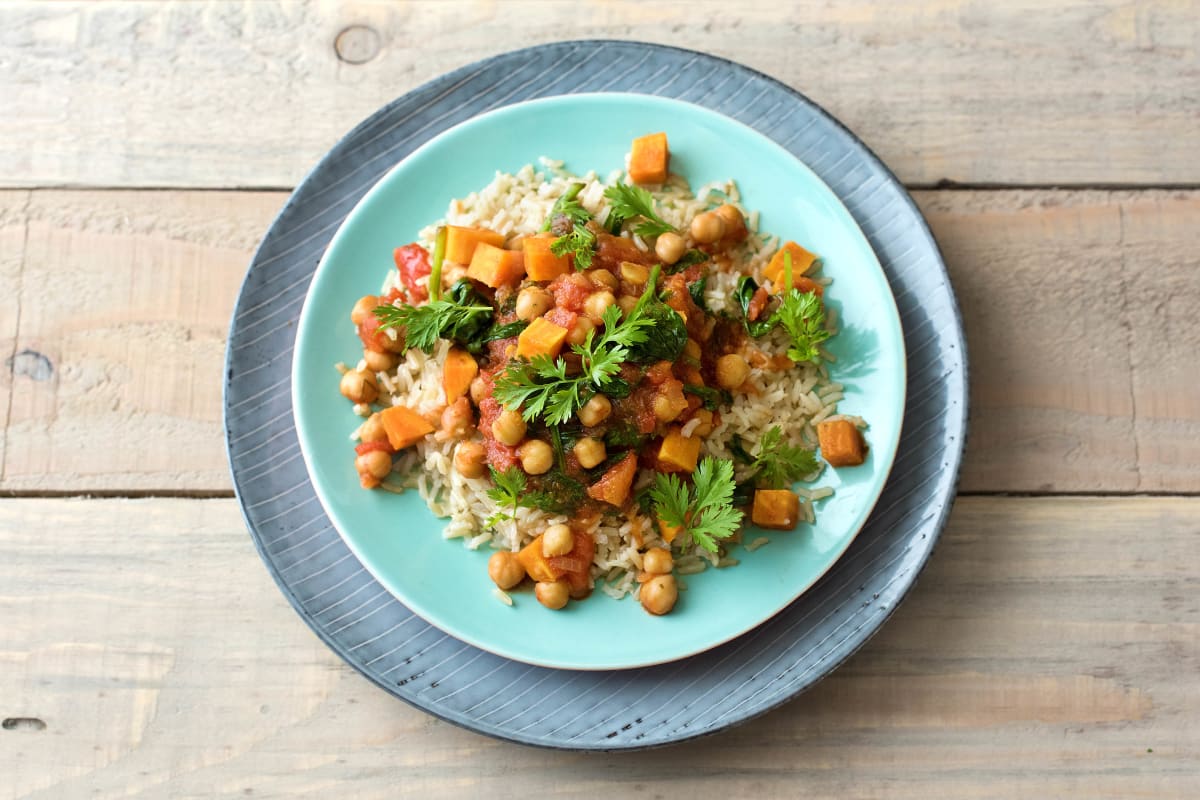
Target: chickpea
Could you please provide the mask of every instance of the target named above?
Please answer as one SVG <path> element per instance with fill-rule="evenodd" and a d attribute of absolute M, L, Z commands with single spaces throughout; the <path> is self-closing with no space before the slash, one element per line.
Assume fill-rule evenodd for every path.
<path fill-rule="evenodd" d="M 620 266 L 621 277 L 630 283 L 636 285 L 643 285 L 648 279 L 649 273 L 646 267 L 632 262 L 622 262 Z"/>
<path fill-rule="evenodd" d="M 377 480 L 382 480 L 390 473 L 392 466 L 392 458 L 390 454 L 381 450 L 373 450 L 358 456 L 355 463 L 357 472 L 361 475 L 368 476 Z"/>
<path fill-rule="evenodd" d="M 492 433 L 496 440 L 503 444 L 510 446 L 515 446 L 521 442 L 525 435 L 527 427 L 525 422 L 520 413 L 505 408 L 492 424 Z"/>
<path fill-rule="evenodd" d="M 601 394 L 595 394 L 577 411 L 577 416 L 582 424 L 589 427 L 598 425 L 608 418 L 612 410 L 611 401 L 605 396 Z"/>
<path fill-rule="evenodd" d="M 361 442 L 381 441 L 386 439 L 387 435 L 380 414 L 374 413 L 362 424 L 359 430 L 359 437 Z"/>
<path fill-rule="evenodd" d="M 712 434 L 714 426 L 713 421 L 714 417 L 713 412 L 702 408 L 696 410 L 693 414 L 693 419 L 698 419 L 699 423 L 692 432 L 692 436 L 701 437 L 706 437 Z"/>
<path fill-rule="evenodd" d="M 617 301 L 618 305 L 627 316 L 637 304 L 639 300 L 638 296 L 628 295 L 622 295 Z"/>
<path fill-rule="evenodd" d="M 378 384 L 375 375 L 369 372 L 356 370 L 350 370 L 343 375 L 340 384 L 340 391 L 345 397 L 355 403 L 372 403 L 378 396 Z"/>
<path fill-rule="evenodd" d="M 368 295 L 360 298 L 354 305 L 350 316 L 352 322 L 356 325 L 360 325 L 372 315 L 374 308 L 380 305 L 379 297 L 372 295 Z"/>
<path fill-rule="evenodd" d="M 441 416 L 441 431 L 446 437 L 462 439 L 468 435 L 474 424 L 474 415 L 469 401 L 465 397 L 461 397 L 445 408 Z"/>
<path fill-rule="evenodd" d="M 664 615 L 672 610 L 678 600 L 678 587 L 674 576 L 670 574 L 665 574 L 656 576 L 642 585 L 639 595 L 640 601 L 646 611 L 654 615 Z"/>
<path fill-rule="evenodd" d="M 378 337 L 378 341 L 387 351 L 398 355 L 403 353 L 406 348 L 405 338 L 402 332 L 395 328 L 390 328 L 382 331 Z"/>
<path fill-rule="evenodd" d="M 573 451 L 581 466 L 588 470 L 604 461 L 607 456 L 605 445 L 603 441 L 593 437 L 582 437 L 574 446 Z"/>
<path fill-rule="evenodd" d="M 708 244 L 716 242 L 722 238 L 725 232 L 725 223 L 723 219 L 713 212 L 704 212 L 693 218 L 690 227 L 690 232 L 693 239 L 702 244 Z"/>
<path fill-rule="evenodd" d="M 732 234 L 736 232 L 740 232 L 745 226 L 745 220 L 741 212 L 735 207 L 729 204 L 723 204 L 713 212 L 721 219 L 724 225 L 724 234 Z"/>
<path fill-rule="evenodd" d="M 566 581 L 560 580 L 553 582 L 536 582 L 535 587 L 535 596 L 539 603 L 548 608 L 554 610 L 561 609 L 566 606 L 569 599 L 570 590 L 569 585 Z"/>
<path fill-rule="evenodd" d="M 525 578 L 526 572 L 515 553 L 502 551 L 493 554 L 488 561 L 488 575 L 500 589 L 505 590 L 515 587 Z"/>
<path fill-rule="evenodd" d="M 653 411 L 657 420 L 661 422 L 669 422 L 675 420 L 682 413 L 682 409 L 678 408 L 674 402 L 664 393 L 658 393 L 653 400 Z"/>
<path fill-rule="evenodd" d="M 482 443 L 471 441 L 462 441 L 456 446 L 453 463 L 455 470 L 465 478 L 480 478 L 486 473 L 486 448 Z"/>
<path fill-rule="evenodd" d="M 673 569 L 673 560 L 670 552 L 665 549 L 655 547 L 648 550 L 643 556 L 643 571 L 655 574 L 669 574 Z"/>
<path fill-rule="evenodd" d="M 665 232 L 659 236 L 655 244 L 655 254 L 666 264 L 674 264 L 686 253 L 686 245 L 684 240 L 679 234 L 672 232 Z"/>
<path fill-rule="evenodd" d="M 699 361 L 702 353 L 700 345 L 694 340 L 689 338 L 686 343 L 683 352 L 684 356 L 693 360 Z"/>
<path fill-rule="evenodd" d="M 571 345 L 581 345 L 585 342 L 587 335 L 595 329 L 595 325 L 587 316 L 580 316 L 571 327 L 566 337 L 566 342 Z"/>
<path fill-rule="evenodd" d="M 719 358 L 716 363 L 716 378 L 719 385 L 725 389 L 734 389 L 742 385 L 748 377 L 750 369 L 746 361 L 740 354 L 728 354 Z"/>
<path fill-rule="evenodd" d="M 601 268 L 592 270 L 587 274 L 595 284 L 615 291 L 619 285 L 619 281 L 611 271 Z"/>
<path fill-rule="evenodd" d="M 604 312 L 617 301 L 613 292 L 606 289 L 589 295 L 584 304 L 584 314 L 595 323 L 599 323 L 602 319 Z"/>
<path fill-rule="evenodd" d="M 469 387 L 469 392 L 472 402 L 477 406 L 481 405 L 482 401 L 487 397 L 486 390 L 486 384 L 482 374 L 478 374 L 472 381 Z"/>
<path fill-rule="evenodd" d="M 390 371 L 396 367 L 399 362 L 399 358 L 396 354 L 389 352 L 380 352 L 369 349 L 364 349 L 363 359 L 366 363 L 366 367 L 372 372 Z"/>
<path fill-rule="evenodd" d="M 540 475 L 549 471 L 553 465 L 553 452 L 549 444 L 538 439 L 529 439 L 518 448 L 518 453 L 524 472 L 533 475 Z"/>
<path fill-rule="evenodd" d="M 521 290 L 517 298 L 515 311 L 518 319 L 528 321 L 541 316 L 551 309 L 554 304 L 551 295 L 544 289 L 534 286 L 530 286 Z"/>
<path fill-rule="evenodd" d="M 555 524 L 550 526 L 544 531 L 542 541 L 542 552 L 545 557 L 563 556 L 570 552 L 574 549 L 574 536 L 569 526 L 565 524 Z"/>

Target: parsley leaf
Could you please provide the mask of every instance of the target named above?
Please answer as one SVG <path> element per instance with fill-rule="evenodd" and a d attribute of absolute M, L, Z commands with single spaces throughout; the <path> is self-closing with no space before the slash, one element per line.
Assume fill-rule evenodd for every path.
<path fill-rule="evenodd" d="M 569 254 L 574 255 L 574 262 L 576 270 L 584 270 L 591 267 L 596 241 L 596 235 L 583 224 L 575 223 L 572 230 L 568 233 L 555 239 L 551 244 L 550 250 L 554 255 L 561 256 Z"/>
<path fill-rule="evenodd" d="M 515 465 L 502 473 L 489 466 L 494 487 L 486 491 L 487 496 L 501 506 L 511 506 L 512 512 L 498 511 L 490 516 L 485 523 L 485 527 L 490 527 L 507 518 L 515 522 L 516 511 L 520 504 L 527 486 L 527 481 L 524 471 Z"/>
<path fill-rule="evenodd" d="M 788 488 L 796 481 L 816 471 L 818 464 L 813 451 L 789 445 L 783 441 L 781 428 L 775 425 L 765 433 L 760 442 L 759 452 L 753 462 L 756 483 L 761 487 L 775 489 Z"/>
<path fill-rule="evenodd" d="M 582 223 L 587 221 L 587 215 L 582 219 L 578 219 L 579 212 L 587 213 L 576 200 L 579 194 L 586 185 L 581 182 L 576 182 L 571 184 L 565 192 L 556 200 L 540 230 L 544 232 L 549 231 L 555 218 L 560 215 L 566 215 L 573 223 L 578 222 Z"/>
<path fill-rule="evenodd" d="M 651 237 L 676 230 L 666 222 L 655 211 L 653 197 L 649 191 L 633 185 L 619 183 L 606 189 L 604 196 L 609 202 L 610 209 L 609 224 L 614 225 L 614 217 L 621 222 L 638 217 L 644 218 L 634 229 L 635 233 L 644 238 Z"/>
<path fill-rule="evenodd" d="M 489 305 L 463 305 L 447 300 L 435 300 L 421 306 L 401 305 L 381 305 L 372 310 L 380 322 L 379 330 L 398 327 L 404 327 L 406 347 L 415 347 L 430 354 L 439 338 L 452 338 L 465 344 L 470 342 L 484 325 L 490 321 L 493 310 Z"/>
<path fill-rule="evenodd" d="M 629 356 L 631 347 L 644 342 L 649 338 L 648 328 L 655 324 L 655 319 L 647 314 L 647 307 L 652 297 L 658 273 L 656 266 L 651 273 L 647 288 L 635 307 L 622 319 L 620 307 L 612 304 L 602 315 L 604 330 L 598 337 L 595 330 L 589 332 L 583 344 L 571 346 L 573 351 L 580 356 L 580 368 L 577 374 L 567 375 L 567 362 L 561 357 L 553 359 L 545 355 L 536 356 L 530 361 L 512 360 L 495 380 L 494 398 L 508 409 L 522 409 L 522 417 L 528 421 L 541 418 L 549 425 L 562 425 L 596 392 L 619 386 L 622 382 L 617 374 Z"/>
<path fill-rule="evenodd" d="M 730 537 L 737 531 L 742 521 L 743 513 L 732 505 L 735 487 L 732 462 L 706 456 L 700 463 L 693 475 L 693 484 L 690 488 L 674 474 L 658 474 L 649 494 L 657 514 L 667 525 L 681 527 L 699 547 L 711 553 L 717 552 L 716 540 Z"/>
<path fill-rule="evenodd" d="M 820 343 L 830 338 L 830 333 L 825 326 L 825 311 L 820 298 L 814 293 L 803 293 L 793 288 L 787 292 L 775 316 L 788 333 L 793 343 L 786 353 L 794 362 L 817 361 L 820 357 L 818 347 Z"/>

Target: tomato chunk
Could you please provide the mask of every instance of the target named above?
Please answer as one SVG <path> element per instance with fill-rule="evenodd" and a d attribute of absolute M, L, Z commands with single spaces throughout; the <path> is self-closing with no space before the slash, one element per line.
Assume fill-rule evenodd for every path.
<path fill-rule="evenodd" d="M 420 285 L 416 281 L 431 274 L 431 265 L 428 252 L 420 244 L 413 243 L 394 249 L 394 258 L 402 283 L 408 288 L 410 303 L 415 304 L 428 300 L 428 288 Z"/>

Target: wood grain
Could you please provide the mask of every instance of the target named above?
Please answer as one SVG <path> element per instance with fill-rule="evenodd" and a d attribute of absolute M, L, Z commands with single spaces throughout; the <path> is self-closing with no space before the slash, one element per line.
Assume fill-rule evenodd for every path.
<path fill-rule="evenodd" d="M 1195 184 L 1200 181 L 1195 125 L 1200 106 L 1195 0 L 1111 0 L 995 3 L 960 0 L 783 4 L 769 0 L 701 0 L 556 2 L 551 0 L 426 0 L 400 3 L 8 3 L 0 6 L 0 182 L 12 186 L 283 187 L 293 185 L 325 150 L 360 120 L 394 97 L 449 70 L 506 50 L 571 38 L 635 39 L 688 47 L 741 61 L 804 91 L 856 131 L 910 184 L 930 185 L 945 180 L 974 184 Z"/>
<path fill-rule="evenodd" d="M 233 500 L 10 500 L 0 504 L 0 619 L 0 718 L 41 720 L 46 726 L 0 730 L 0 798 L 328 795 L 334 787 L 361 798 L 497 796 L 594 796 L 599 791 L 655 796 L 791 798 L 802 785 L 806 797 L 930 798 L 1090 797 L 1190 797 L 1200 781 L 1200 602 L 1200 499 L 965 499 L 959 502 L 944 540 L 915 590 L 879 635 L 835 674 L 793 703 L 731 732 L 679 748 L 612 756 L 551 753 L 496 742 L 443 723 L 390 698 L 345 666 L 305 628 L 267 576 L 252 550 Z"/>
<path fill-rule="evenodd" d="M 972 363 L 974 413 L 962 485 L 965 491 L 1070 492 L 1197 491 L 1200 471 L 1200 411 L 1195 354 L 1200 351 L 1200 255 L 1200 192 L 954 191 L 916 194 L 944 251 L 963 309 Z M 278 192 L 37 191 L 0 193 L 0 215 L 13 239 L 26 239 L 18 349 L 45 356 L 53 371 L 48 380 L 11 372 L 13 392 L 1 489 L 18 492 L 139 491 L 226 491 L 229 487 L 220 423 L 220 391 L 224 336 L 238 286 L 257 239 L 285 197 Z M 47 300 L 48 287 L 86 286 L 86 300 Z M 28 214 L 27 234 L 18 234 L 11 219 Z"/>

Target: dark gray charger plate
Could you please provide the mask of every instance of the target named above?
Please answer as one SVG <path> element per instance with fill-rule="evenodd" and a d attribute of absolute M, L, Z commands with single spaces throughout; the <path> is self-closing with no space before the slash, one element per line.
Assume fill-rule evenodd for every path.
<path fill-rule="evenodd" d="M 708 734 L 764 713 L 808 688 L 852 654 L 881 626 L 913 583 L 930 554 L 952 504 L 964 440 L 967 406 L 967 373 L 961 321 L 943 263 L 925 222 L 902 186 L 868 149 L 833 118 L 794 90 L 762 74 L 713 56 L 662 46 L 610 41 L 581 41 L 546 45 L 497 56 L 436 79 L 382 108 L 335 146 L 296 189 L 265 237 L 249 269 L 231 322 L 225 389 L 225 426 L 233 479 L 249 530 L 273 578 L 304 620 L 341 657 L 384 689 L 423 710 L 472 730 L 523 743 L 570 749 L 622 750 L 666 744 Z M 323 512 L 308 479 L 293 427 L 290 376 L 296 324 L 312 274 L 331 237 L 363 194 L 392 166 L 432 136 L 480 113 L 530 98 L 595 91 L 625 91 L 668 96 L 703 105 L 752 126 L 794 153 L 836 191 L 867 236 L 888 275 L 900 312 L 908 355 L 907 409 L 896 464 L 872 517 L 847 552 L 821 581 L 779 615 L 753 631 L 708 653 L 660 666 L 600 673 L 550 670 L 510 661 L 461 643 L 423 621 L 385 591 L 353 556 Z"/>

